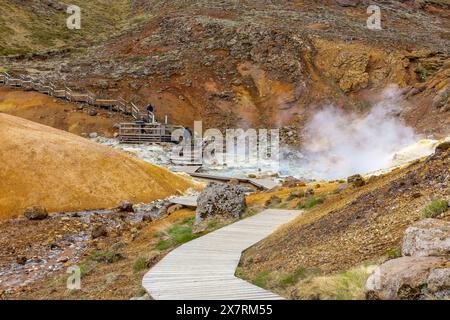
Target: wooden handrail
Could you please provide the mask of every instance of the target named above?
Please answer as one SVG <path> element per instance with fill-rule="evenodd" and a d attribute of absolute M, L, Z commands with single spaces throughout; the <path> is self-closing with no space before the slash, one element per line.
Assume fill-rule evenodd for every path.
<path fill-rule="evenodd" d="M 7 86 L 24 87 L 53 96 L 58 92 L 57 98 L 62 98 L 73 102 L 73 97 L 83 97 L 82 101 L 94 106 L 109 107 L 111 111 L 119 112 L 125 114 L 130 114 L 134 119 L 139 120 L 143 119 L 151 123 L 156 123 L 155 118 L 153 113 L 145 112 L 141 111 L 133 102 L 128 102 L 122 97 L 114 99 L 108 98 L 103 99 L 101 98 L 97 98 L 96 95 L 89 91 L 85 94 L 77 94 L 69 87 L 64 83 L 64 87 L 59 90 L 53 82 L 44 83 L 41 78 L 34 79 L 27 75 L 20 75 L 19 78 L 13 78 L 8 72 L 0 72 L 0 82 Z"/>

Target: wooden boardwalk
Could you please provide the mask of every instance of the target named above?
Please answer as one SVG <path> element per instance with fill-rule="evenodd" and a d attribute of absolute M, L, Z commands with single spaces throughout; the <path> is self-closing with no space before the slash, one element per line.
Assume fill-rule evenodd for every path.
<path fill-rule="evenodd" d="M 268 236 L 280 226 L 290 221 L 303 212 L 296 210 L 288 210 L 268 209 L 258 214 L 217 230 L 183 245 L 170 252 L 144 276 L 142 285 L 154 299 L 169 300 L 265 300 L 283 299 L 282 297 L 235 277 L 235 271 L 239 263 L 242 251 Z"/>
<path fill-rule="evenodd" d="M 177 197 L 169 199 L 169 201 L 173 204 L 178 204 L 189 207 L 193 207 L 193 208 L 197 207 L 197 202 L 198 196 L 179 196 L 181 197 Z"/>

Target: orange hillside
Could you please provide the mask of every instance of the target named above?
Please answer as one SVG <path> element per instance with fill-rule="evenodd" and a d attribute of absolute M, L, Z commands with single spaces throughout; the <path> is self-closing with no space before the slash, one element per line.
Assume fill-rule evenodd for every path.
<path fill-rule="evenodd" d="M 163 168 L 143 162 L 128 155 L 97 144 L 81 137 L 20 118 L 0 113 L 0 219 L 5 219 L 13 215 L 21 214 L 25 208 L 35 205 L 43 206 L 50 212 L 67 211 L 113 207 L 121 201 L 126 199 L 136 202 L 146 202 L 167 197 L 193 186 L 193 182 L 188 179 L 172 173 Z"/>

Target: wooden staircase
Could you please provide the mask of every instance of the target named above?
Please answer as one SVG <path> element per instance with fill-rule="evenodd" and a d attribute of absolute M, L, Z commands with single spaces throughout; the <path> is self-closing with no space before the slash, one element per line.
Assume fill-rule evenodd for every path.
<path fill-rule="evenodd" d="M 141 111 L 133 102 L 128 102 L 121 97 L 114 99 L 99 98 L 93 93 L 88 91 L 84 93 L 75 92 L 74 90 L 65 85 L 61 88 L 57 88 L 52 82 L 44 83 L 42 79 L 36 79 L 23 75 L 15 77 L 12 76 L 6 72 L 0 72 L 0 85 L 12 88 L 20 88 L 24 90 L 32 90 L 61 99 L 76 103 L 84 103 L 95 107 L 106 108 L 113 112 L 118 112 L 127 115 L 131 115 L 135 120 L 154 123 L 155 119 L 153 114 Z"/>
<path fill-rule="evenodd" d="M 64 88 L 58 88 L 51 82 L 45 83 L 40 79 L 34 79 L 30 77 L 21 75 L 17 77 L 12 76 L 6 72 L 0 72 L 0 85 L 12 88 L 20 88 L 24 90 L 33 90 L 57 98 L 76 103 L 82 103 L 120 113 L 132 117 L 136 122 L 119 123 L 119 140 L 123 143 L 149 143 L 172 142 L 171 136 L 174 129 L 183 128 L 180 126 L 157 123 L 154 114 L 150 112 L 144 112 L 132 102 L 127 101 L 121 97 L 114 99 L 99 98 L 90 91 L 83 93 L 76 92 L 64 84 Z"/>

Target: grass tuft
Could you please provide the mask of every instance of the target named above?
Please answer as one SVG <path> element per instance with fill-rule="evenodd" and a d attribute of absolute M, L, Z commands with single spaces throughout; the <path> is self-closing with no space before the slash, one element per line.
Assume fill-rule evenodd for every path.
<path fill-rule="evenodd" d="M 359 266 L 336 274 L 324 276 L 317 276 L 300 282 L 296 290 L 299 299 L 338 300 L 355 300 L 364 299 L 365 297 L 364 287 L 367 279 L 373 270 L 373 266 Z"/>
<path fill-rule="evenodd" d="M 310 197 L 305 200 L 300 201 L 296 207 L 298 209 L 311 209 L 316 206 L 316 205 L 321 204 L 325 201 L 325 198 L 323 196 L 317 197 L 311 196 L 313 197 Z"/>
<path fill-rule="evenodd" d="M 447 201 L 440 199 L 436 200 L 434 200 L 424 208 L 423 212 L 423 216 L 426 218 L 433 218 L 448 210 L 448 205 Z"/>
<path fill-rule="evenodd" d="M 257 274 L 255 280 L 254 279 L 254 284 L 259 287 L 264 288 L 266 287 L 271 278 L 270 272 L 264 271 L 266 272 L 261 272 Z"/>
<path fill-rule="evenodd" d="M 148 265 L 148 264 L 145 258 L 143 257 L 139 257 L 139 259 L 138 257 L 134 263 L 133 268 L 134 273 L 135 272 L 139 272 L 143 270 L 147 269 Z"/>
<path fill-rule="evenodd" d="M 282 287 L 287 287 L 295 284 L 301 279 L 305 278 L 306 276 L 306 269 L 302 267 L 301 267 L 294 272 L 284 277 L 280 280 L 280 283 Z"/>

